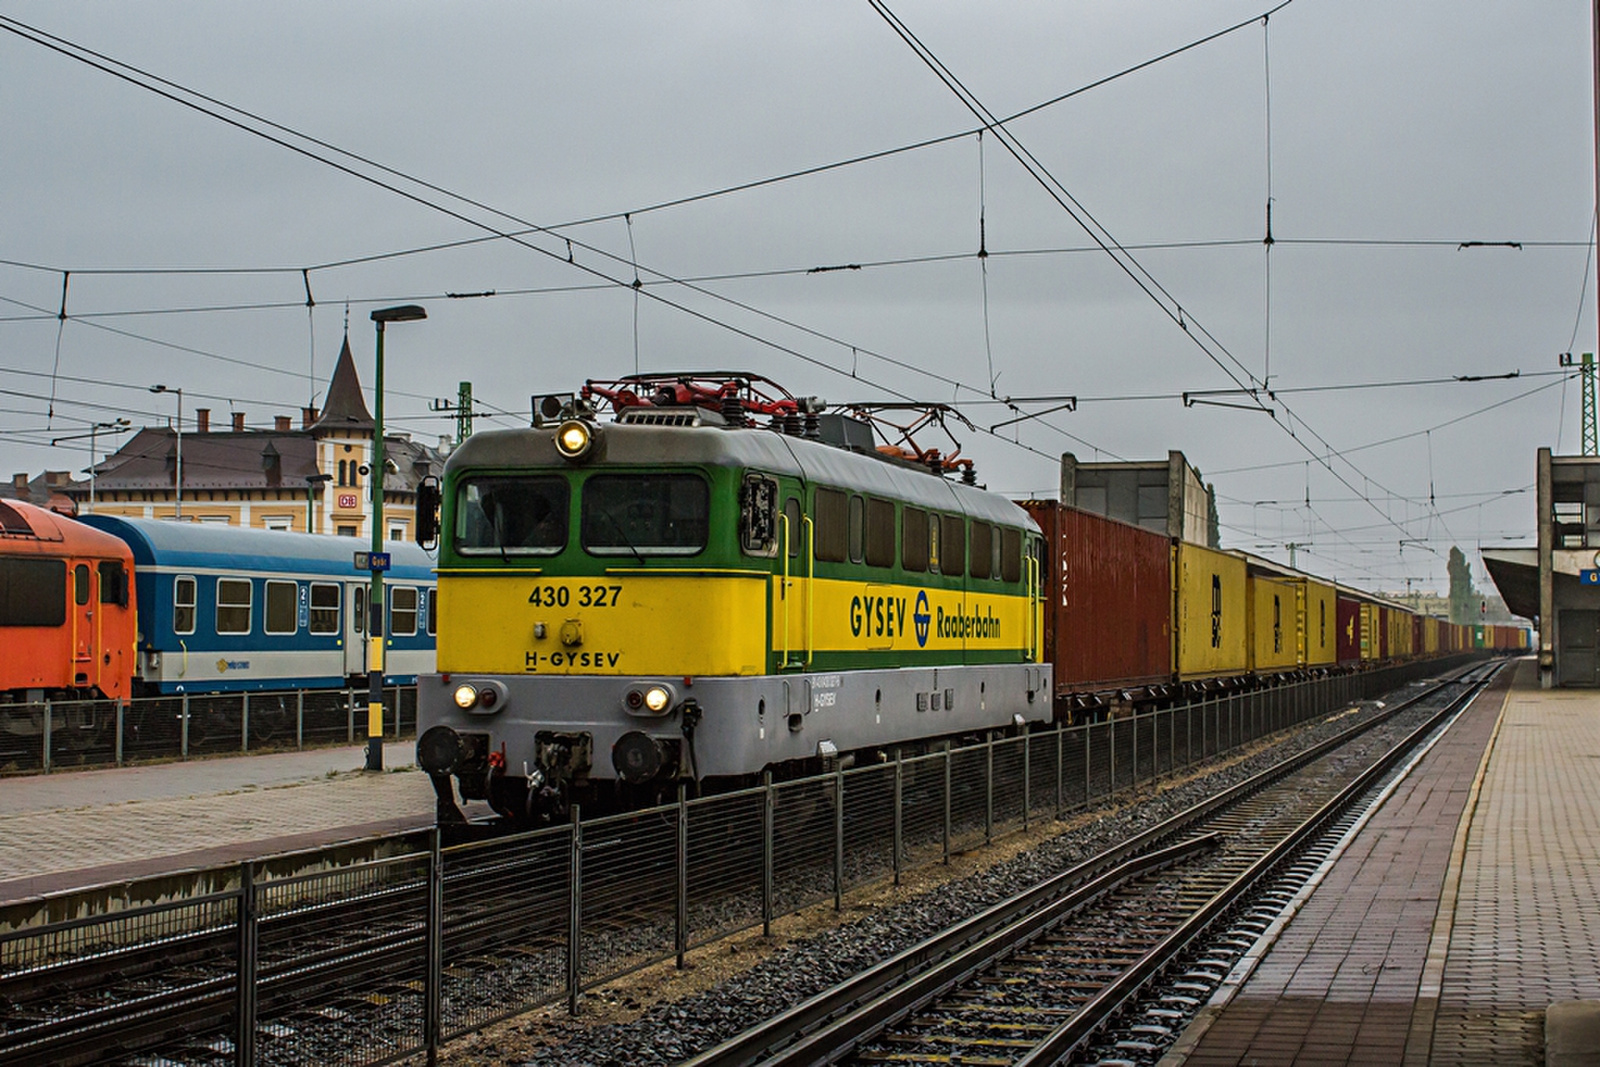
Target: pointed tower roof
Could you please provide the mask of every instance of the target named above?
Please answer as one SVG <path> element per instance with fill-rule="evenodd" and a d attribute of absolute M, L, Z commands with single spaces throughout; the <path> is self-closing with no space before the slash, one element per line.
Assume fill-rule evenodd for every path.
<path fill-rule="evenodd" d="M 348 429 L 372 429 L 374 421 L 365 402 L 346 333 L 327 393 L 324 412 L 312 428 L 313 432 Z"/>

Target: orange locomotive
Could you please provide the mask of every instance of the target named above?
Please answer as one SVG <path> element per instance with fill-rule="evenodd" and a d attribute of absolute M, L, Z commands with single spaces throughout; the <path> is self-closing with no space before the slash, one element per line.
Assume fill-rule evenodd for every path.
<path fill-rule="evenodd" d="M 0 503 L 0 701 L 100 697 L 123 700 L 130 696 L 136 637 L 135 610 L 130 592 L 133 560 L 130 548 L 116 537 L 17 500 Z"/>

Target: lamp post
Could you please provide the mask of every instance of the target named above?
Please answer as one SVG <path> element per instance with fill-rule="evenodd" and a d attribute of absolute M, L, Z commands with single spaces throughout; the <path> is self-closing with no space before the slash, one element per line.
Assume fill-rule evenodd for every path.
<path fill-rule="evenodd" d="M 176 393 L 177 401 L 176 447 L 175 484 L 176 490 L 175 503 L 175 519 L 182 519 L 182 450 L 183 390 L 179 388 L 170 388 L 162 383 L 149 387 L 149 391 L 157 394 L 171 392 Z"/>
<path fill-rule="evenodd" d="M 92 423 L 88 433 L 55 438 L 50 442 L 53 447 L 62 441 L 82 439 L 86 436 L 91 442 L 91 458 L 88 470 L 90 477 L 90 494 L 86 513 L 93 513 L 96 501 L 97 438 L 99 431 L 106 430 L 118 433 L 123 432 L 131 425 L 127 418 L 120 418 L 111 422 Z"/>
<path fill-rule="evenodd" d="M 384 398 L 384 336 L 386 323 L 417 321 L 427 318 L 425 309 L 415 304 L 372 310 L 370 317 L 376 327 L 374 425 L 370 471 L 371 495 L 371 545 L 374 556 L 383 551 L 383 484 L 385 473 L 383 426 Z M 384 647 L 385 643 L 382 571 L 374 564 L 370 571 L 369 587 L 368 726 L 365 770 L 382 771 Z"/>
<path fill-rule="evenodd" d="M 305 476 L 307 487 L 307 533 L 316 533 L 314 518 L 314 495 L 317 487 L 331 480 L 334 476 L 325 472 Z"/>

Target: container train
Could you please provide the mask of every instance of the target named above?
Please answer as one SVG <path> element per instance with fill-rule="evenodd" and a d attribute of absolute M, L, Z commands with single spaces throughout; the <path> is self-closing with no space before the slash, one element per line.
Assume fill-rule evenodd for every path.
<path fill-rule="evenodd" d="M 426 483 L 419 499 L 419 538 L 438 541 L 439 671 L 418 678 L 418 764 L 432 776 L 442 820 L 459 819 L 456 791 L 522 823 L 562 818 L 576 801 L 587 809 L 647 805 L 687 782 L 697 789 L 814 771 L 837 761 L 919 748 L 989 729 L 1027 729 L 1124 700 L 1178 699 L 1187 687 L 1254 684 L 1257 677 L 1444 652 L 1466 643 L 1458 630 L 1259 560 L 1182 543 L 1050 503 L 1019 504 L 942 473 L 962 469 L 943 456 L 878 447 L 870 425 L 793 397 L 758 375 L 639 375 L 538 404 L 532 428 L 476 433 L 451 455 L 441 482 Z"/>
<path fill-rule="evenodd" d="M 33 730 L 19 706 L 46 700 L 126 699 L 138 696 L 333 687 L 365 683 L 367 577 L 353 570 L 353 540 L 346 538 L 98 515 L 75 520 L 22 502 L 4 501 L 0 507 L 0 726 L 10 732 Z M 390 545 L 394 567 L 385 578 L 389 678 L 402 685 L 432 668 L 435 625 L 432 560 L 415 544 Z"/>

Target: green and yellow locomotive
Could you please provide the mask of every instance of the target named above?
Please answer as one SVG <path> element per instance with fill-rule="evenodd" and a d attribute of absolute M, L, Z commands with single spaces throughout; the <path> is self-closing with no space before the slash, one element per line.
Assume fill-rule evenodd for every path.
<path fill-rule="evenodd" d="M 717 786 L 820 770 L 832 761 L 920 748 L 931 740 L 1050 719 L 1050 670 L 1042 660 L 1039 529 L 1020 507 L 941 473 L 939 461 L 915 463 L 881 454 L 869 424 L 799 401 L 754 375 L 651 375 L 586 386 L 576 398 L 545 398 L 533 428 L 477 433 L 453 452 L 440 485 L 437 674 L 419 677 L 419 764 L 432 775 L 444 818 L 457 812 L 452 786 L 522 822 L 562 816 L 574 800 L 604 808 L 647 804 L 686 783 Z"/>

